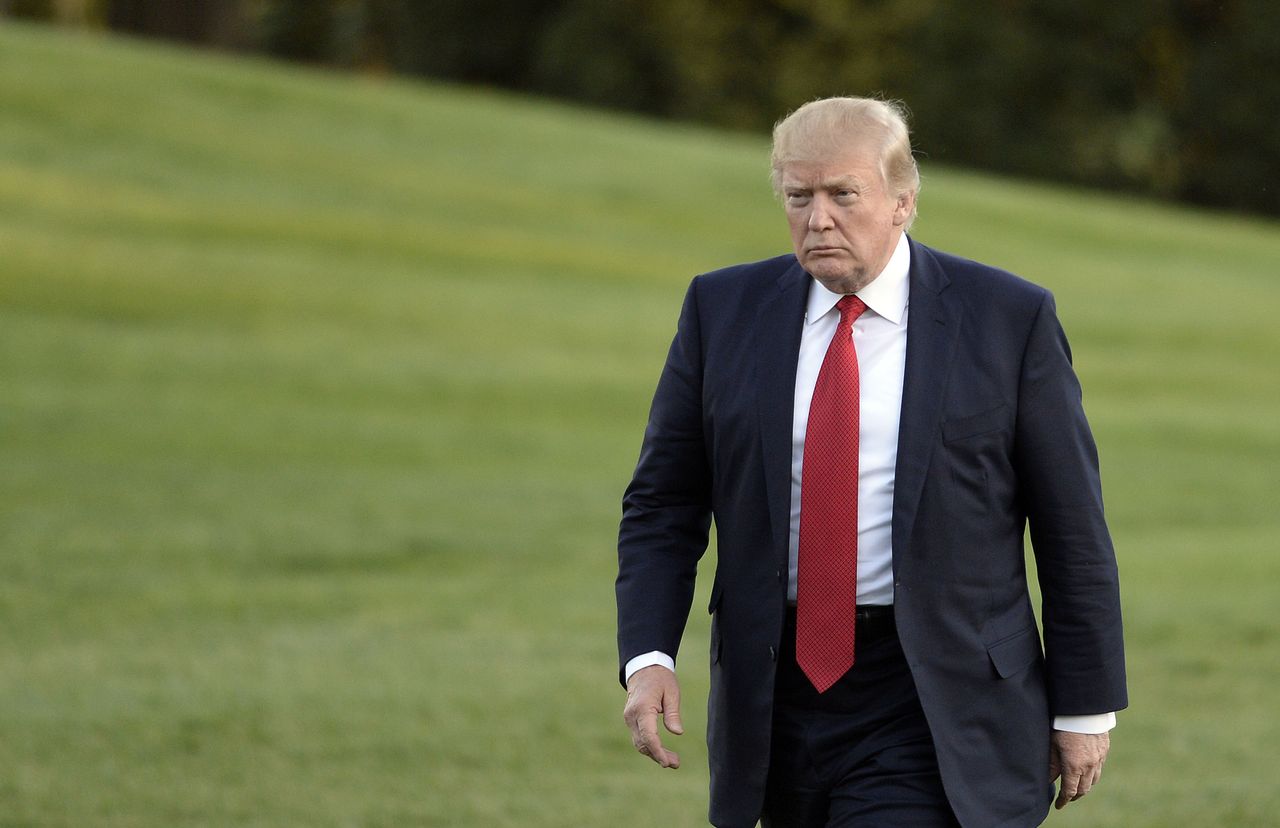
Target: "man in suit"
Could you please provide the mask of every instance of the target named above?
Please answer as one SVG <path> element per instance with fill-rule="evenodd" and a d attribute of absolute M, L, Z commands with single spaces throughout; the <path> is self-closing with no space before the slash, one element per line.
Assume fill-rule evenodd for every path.
<path fill-rule="evenodd" d="M 680 761 L 659 739 L 658 722 L 681 734 L 675 657 L 691 605 L 696 569 L 715 519 L 719 558 L 711 591 L 710 820 L 716 826 L 955 826 L 988 828 L 1038 825 L 1045 818 L 1059 778 L 1058 808 L 1085 795 L 1099 778 L 1116 712 L 1127 704 L 1115 558 L 1103 515 L 1096 451 L 1051 294 L 1008 273 L 934 250 L 907 237 L 920 184 L 903 112 L 894 104 L 862 98 L 834 98 L 807 103 L 775 127 L 771 170 L 791 228 L 794 254 L 704 274 L 692 282 L 653 402 L 638 465 L 624 498 L 617 583 L 621 677 L 629 692 L 624 715 L 637 750 L 665 768 Z M 1022 538 L 1029 524 L 1042 598 L 1043 650 L 1028 592 Z"/>

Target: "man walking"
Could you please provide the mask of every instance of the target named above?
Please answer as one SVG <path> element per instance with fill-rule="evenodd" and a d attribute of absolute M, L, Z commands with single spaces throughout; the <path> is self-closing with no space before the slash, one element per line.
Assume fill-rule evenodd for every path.
<path fill-rule="evenodd" d="M 933 250 L 907 237 L 920 183 L 904 116 L 896 105 L 864 98 L 833 98 L 807 103 L 775 127 L 771 171 L 791 229 L 794 254 L 704 274 L 692 282 L 655 396 L 636 473 L 624 497 L 617 584 L 620 664 L 628 698 L 624 714 L 637 750 L 667 768 L 680 762 L 659 738 L 658 721 L 681 733 L 675 660 L 712 518 L 718 533 L 718 564 L 711 592 L 710 820 L 716 826 L 1033 826 L 1045 819 L 1059 777 L 1058 807 L 1087 794 L 1100 776 L 1116 711 L 1127 705 L 1116 564 L 1103 513 L 1096 454 L 1066 342 L 1049 292 L 1000 270 Z M 1028 524 L 1043 598 L 1041 635 L 1031 609 L 1022 536 Z"/>

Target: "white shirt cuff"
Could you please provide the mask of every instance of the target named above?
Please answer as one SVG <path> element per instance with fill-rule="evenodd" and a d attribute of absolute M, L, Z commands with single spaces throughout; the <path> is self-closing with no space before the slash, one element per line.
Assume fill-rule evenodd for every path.
<path fill-rule="evenodd" d="M 1109 731 L 1116 726 L 1116 716 L 1114 712 L 1102 714 L 1055 716 L 1053 722 L 1053 730 L 1088 734 L 1101 734 Z"/>
<path fill-rule="evenodd" d="M 1053 720 L 1053 729 L 1061 731 L 1089 734 L 1098 734 L 1111 731 L 1116 725 L 1116 716 L 1113 711 L 1104 714 L 1055 716 Z M 675 672 L 675 662 L 670 656 L 660 651 L 651 651 L 629 659 L 624 668 L 625 681 L 628 682 L 634 673 L 645 667 L 659 665 Z"/>
<path fill-rule="evenodd" d="M 675 662 L 670 656 L 659 651 L 652 651 L 633 658 L 626 663 L 624 670 L 624 683 L 628 682 L 634 673 L 646 667 L 656 665 L 662 666 L 673 672 L 675 671 Z"/>

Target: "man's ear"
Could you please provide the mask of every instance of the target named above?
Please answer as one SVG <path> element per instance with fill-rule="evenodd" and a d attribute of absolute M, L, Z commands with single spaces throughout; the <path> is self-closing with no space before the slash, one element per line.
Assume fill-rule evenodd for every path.
<path fill-rule="evenodd" d="M 915 202 L 915 192 L 908 190 L 898 195 L 893 218 L 893 222 L 894 226 L 903 226 L 908 222 L 913 211 Z"/>

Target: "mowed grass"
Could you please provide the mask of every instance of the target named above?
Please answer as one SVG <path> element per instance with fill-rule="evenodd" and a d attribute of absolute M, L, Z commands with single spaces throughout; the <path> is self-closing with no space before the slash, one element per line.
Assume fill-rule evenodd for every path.
<path fill-rule="evenodd" d="M 705 615 L 696 603 L 681 660 L 688 734 L 677 741 L 685 767 L 668 773 L 635 756 L 621 722 L 613 634 L 612 583 L 618 500 L 634 462 L 651 394 L 687 280 L 698 271 L 786 251 L 784 223 L 767 189 L 764 139 L 667 125 L 479 91 L 333 74 L 0 23 L 0 825 L 9 826 L 689 826 L 705 824 Z M 1280 637 L 1274 617 L 1280 573 L 1280 433 L 1278 225 L 938 169 L 926 156 L 919 239 L 1020 272 L 1056 291 L 1102 452 L 1104 483 L 1123 574 L 1133 709 L 1122 714 L 1102 788 L 1050 821 L 1062 826 L 1273 825 L 1280 799 L 1272 765 L 1280 738 Z"/>

